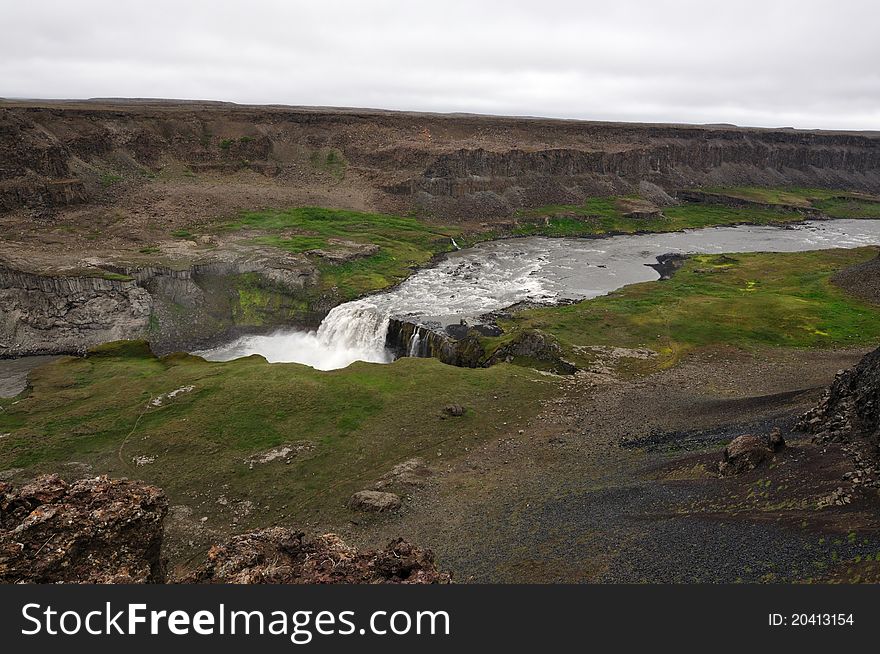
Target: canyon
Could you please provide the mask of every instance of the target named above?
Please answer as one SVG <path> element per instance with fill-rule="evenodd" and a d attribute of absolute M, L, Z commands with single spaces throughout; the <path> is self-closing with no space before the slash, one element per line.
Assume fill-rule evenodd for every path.
<path fill-rule="evenodd" d="M 0 111 L 0 357 L 83 352 L 92 346 L 118 339 L 147 338 L 160 353 L 209 347 L 247 333 L 263 333 L 286 325 L 314 329 L 329 310 L 349 298 L 331 285 L 321 286 L 327 269 L 371 256 L 361 243 L 336 239 L 323 249 L 284 251 L 267 243 L 264 230 L 230 235 L 222 226 L 245 211 L 307 205 L 415 216 L 442 231 L 479 240 L 512 233 L 533 210 L 540 218 L 554 207 L 575 205 L 596 197 L 617 197 L 618 212 L 631 221 L 662 219 L 664 207 L 684 202 L 716 202 L 699 194 L 702 187 L 755 185 L 836 188 L 869 195 L 880 189 L 880 135 L 870 133 L 756 129 L 729 126 L 647 125 L 465 115 L 417 114 L 374 110 L 239 106 L 227 103 L 115 100 L 36 102 L 3 100 Z M 799 205 L 787 208 L 806 218 L 823 217 L 822 211 Z M 446 241 L 428 249 L 433 256 L 452 249 Z M 748 209 L 766 208 L 765 203 L 746 201 Z M 743 205 L 743 201 L 727 197 L 725 205 Z"/>
<path fill-rule="evenodd" d="M 395 560 L 432 581 L 497 581 L 851 581 L 877 578 L 876 353 L 846 374 L 880 339 L 877 220 L 880 216 L 880 133 L 656 125 L 199 102 L 107 99 L 86 101 L 0 101 L 0 360 L 0 489 L 5 507 L 0 572 L 5 580 L 76 581 L 61 552 L 40 547 L 55 531 L 105 557 L 81 573 L 88 580 L 113 581 L 118 559 L 110 544 L 59 524 L 65 516 L 96 517 L 72 497 L 107 497 L 127 516 L 124 494 L 146 498 L 142 539 L 152 546 L 125 574 L 136 581 L 409 581 Z M 33 529 L 25 547 L 43 567 L 21 563 L 15 533 Z M 333 568 L 308 569 L 312 552 L 328 552 Z M 388 568 L 375 579 L 363 571 L 377 562 Z M 282 574 L 270 564 L 281 553 Z"/>

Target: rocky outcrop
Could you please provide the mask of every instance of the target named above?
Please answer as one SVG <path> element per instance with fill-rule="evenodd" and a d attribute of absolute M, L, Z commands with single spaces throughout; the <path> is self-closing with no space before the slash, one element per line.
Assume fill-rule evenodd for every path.
<path fill-rule="evenodd" d="M 819 442 L 839 442 L 850 443 L 860 440 L 866 441 L 876 453 L 880 447 L 880 348 L 866 355 L 856 366 L 848 370 L 839 372 L 817 406 L 802 416 L 796 428 L 814 434 Z"/>
<path fill-rule="evenodd" d="M 308 541 L 302 533 L 289 529 L 275 527 L 234 537 L 225 543 L 211 548 L 205 564 L 182 581 L 186 583 L 283 584 L 376 584 L 445 584 L 451 581 L 449 574 L 438 571 L 431 551 L 416 547 L 402 539 L 394 540 L 383 550 L 360 552 L 347 545 L 333 534 L 326 534 L 313 541 Z"/>
<path fill-rule="evenodd" d="M 362 490 L 353 494 L 349 500 L 348 504 L 348 508 L 353 511 L 372 512 L 386 512 L 395 511 L 401 507 L 401 501 L 399 496 L 393 493 L 386 492 L 375 490 Z"/>
<path fill-rule="evenodd" d="M 0 582 L 11 583 L 162 583 L 165 579 L 165 567 L 161 555 L 164 519 L 168 510 L 168 500 L 160 489 L 138 482 L 97 477 L 67 484 L 56 475 L 46 475 L 18 489 L 0 481 Z"/>
<path fill-rule="evenodd" d="M 0 481 L 0 583 L 166 583 L 166 565 L 161 555 L 164 520 L 168 512 L 168 499 L 160 489 L 140 482 L 99 477 L 67 483 L 56 475 L 45 475 L 19 488 Z M 289 583 L 293 584 L 364 583 L 421 584 L 450 582 L 450 576 L 438 570 L 432 553 L 398 538 L 382 550 L 360 552 L 329 533 L 310 542 L 303 533 L 287 528 L 275 527 L 239 535 L 211 548 L 205 561 L 195 571 L 176 581 L 187 583 Z"/>
<path fill-rule="evenodd" d="M 445 363 L 462 367 L 479 367 L 484 365 L 485 352 L 479 340 L 477 332 L 465 327 L 460 335 L 453 337 L 447 333 L 408 321 L 391 318 L 386 334 L 386 347 L 400 357 L 409 356 L 425 358 L 436 358 Z"/>
<path fill-rule="evenodd" d="M 718 467 L 719 473 L 723 476 L 735 475 L 750 471 L 771 460 L 775 454 L 785 447 L 785 441 L 779 429 L 774 429 L 768 436 L 742 435 L 737 437 L 726 446 L 722 454 L 722 459 Z"/>
<path fill-rule="evenodd" d="M 489 359 L 490 364 L 502 362 L 511 362 L 517 359 L 525 359 L 544 363 L 549 365 L 553 371 L 559 374 L 572 374 L 577 371 L 577 367 L 564 359 L 562 348 L 552 336 L 538 330 L 525 330 L 513 338 L 510 342 L 503 345 L 496 350 Z"/>

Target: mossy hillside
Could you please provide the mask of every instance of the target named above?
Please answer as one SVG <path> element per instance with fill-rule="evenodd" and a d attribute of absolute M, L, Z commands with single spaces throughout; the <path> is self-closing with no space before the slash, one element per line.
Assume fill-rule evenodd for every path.
<path fill-rule="evenodd" d="M 511 320 L 501 322 L 505 335 L 482 340 L 489 355 L 525 330 L 537 329 L 556 337 L 570 359 L 587 366 L 593 357 L 582 346 L 648 347 L 661 354 L 657 359 L 629 363 L 639 370 L 672 364 L 685 353 L 696 348 L 716 345 L 817 347 L 858 346 L 880 342 L 880 307 L 863 303 L 830 283 L 830 277 L 837 271 L 876 256 L 876 248 L 793 253 L 770 253 L 694 256 L 669 280 L 630 285 L 605 296 L 566 306 L 531 309 L 515 313 Z"/>
<path fill-rule="evenodd" d="M 188 504 L 198 516 L 208 516 L 208 528 L 232 530 L 230 507 L 245 499 L 257 507 L 235 527 L 262 526 L 275 523 L 323 525 L 352 517 L 343 506 L 351 493 L 363 489 L 399 462 L 418 455 L 434 467 L 511 428 L 503 424 L 523 424 L 538 411 L 541 400 L 555 391 L 555 384 L 531 371 L 505 364 L 488 369 L 467 369 L 444 365 L 433 359 L 403 359 L 388 365 L 357 363 L 343 370 L 322 372 L 296 364 L 269 364 L 257 356 L 215 364 L 189 355 L 153 356 L 143 342 L 125 342 L 102 347 L 86 358 L 68 358 L 33 371 L 29 392 L 0 404 L 0 433 L 10 434 L 0 441 L 0 469 L 22 468 L 17 477 L 25 479 L 43 471 L 72 476 L 101 473 L 145 480 L 166 489 L 173 504 Z M 247 458 L 283 444 L 304 445 L 288 459 L 248 465 Z M 466 406 L 465 416 L 445 418 L 443 408 L 451 402 Z M 165 393 L 193 386 L 155 407 L 149 403 Z M 133 457 L 154 457 L 153 463 L 138 466 Z M 229 504 L 217 502 L 222 495 Z"/>
<path fill-rule="evenodd" d="M 322 274 L 320 285 L 314 292 L 319 293 L 334 292 L 341 302 L 397 284 L 411 274 L 414 269 L 427 263 L 438 254 L 452 249 L 451 238 L 459 234 L 460 229 L 429 225 L 415 218 L 384 215 L 344 210 L 306 207 L 277 211 L 252 212 L 243 214 L 236 220 L 222 225 L 223 230 L 230 232 L 246 229 L 259 231 L 263 234 L 254 238 L 254 243 L 273 246 L 294 253 L 308 253 L 314 250 L 331 250 L 340 248 L 339 240 L 379 246 L 377 253 L 340 264 L 329 263 L 318 255 L 309 255 Z"/>

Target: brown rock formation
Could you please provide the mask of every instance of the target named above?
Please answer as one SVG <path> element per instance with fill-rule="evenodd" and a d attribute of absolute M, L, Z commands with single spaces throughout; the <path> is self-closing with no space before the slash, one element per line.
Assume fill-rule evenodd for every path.
<path fill-rule="evenodd" d="M 44 475 L 18 489 L 0 481 L 0 583 L 162 583 L 166 581 L 165 563 L 161 556 L 164 519 L 168 510 L 168 500 L 160 489 L 140 482 L 99 477 L 67 483 L 56 475 Z M 382 550 L 359 552 L 330 533 L 310 542 L 297 530 L 276 527 L 238 535 L 210 549 L 204 564 L 183 579 L 182 583 L 384 583 L 403 584 L 450 583 L 450 576 L 437 570 L 432 553 L 398 538 Z"/>
<path fill-rule="evenodd" d="M 401 539 L 393 541 L 384 550 L 361 552 L 348 546 L 333 534 L 324 535 L 314 541 L 307 541 L 303 534 L 290 529 L 275 527 L 234 537 L 209 551 L 206 563 L 182 581 L 186 583 L 237 583 L 244 584 L 267 583 L 304 584 L 348 583 L 365 584 L 381 583 L 400 584 L 419 584 L 450 583 L 450 575 L 437 571 L 432 552 L 414 546 Z"/>
<path fill-rule="evenodd" d="M 163 534 L 162 524 L 168 509 L 167 499 L 161 489 L 138 482 L 100 477 L 67 484 L 56 475 L 46 475 L 16 490 L 6 483 L 0 483 L 0 581 L 8 583 L 162 583 L 165 578 L 165 567 L 160 555 Z"/>
<path fill-rule="evenodd" d="M 515 208 L 576 202 L 595 195 L 646 193 L 661 207 L 667 190 L 705 185 L 796 185 L 880 190 L 880 137 L 873 133 L 754 129 L 725 126 L 648 125 L 464 115 L 444 115 L 359 110 L 240 106 L 226 103 L 104 101 L 31 103 L 6 101 L 0 104 L 0 210 L 112 202 L 137 212 L 187 224 L 242 208 L 309 203 L 363 209 L 394 210 L 422 209 L 431 215 L 481 219 L 508 216 Z M 209 188 L 192 182 L 192 175 L 220 176 L 223 184 Z M 162 185 L 150 181 L 159 170 L 165 175 Z M 186 195 L 176 198 L 173 188 L 186 185 Z"/>
<path fill-rule="evenodd" d="M 864 440 L 876 451 L 880 448 L 880 348 L 866 355 L 856 366 L 848 370 L 839 372 L 818 405 L 803 416 L 796 427 L 815 435 L 819 441 L 837 441 L 847 443 Z"/>

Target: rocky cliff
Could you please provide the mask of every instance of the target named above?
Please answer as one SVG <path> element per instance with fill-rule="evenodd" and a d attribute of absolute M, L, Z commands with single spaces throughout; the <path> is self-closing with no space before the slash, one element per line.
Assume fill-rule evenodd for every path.
<path fill-rule="evenodd" d="M 75 274 L 39 274 L 21 271 L 0 265 L 0 357 L 40 354 L 80 354 L 97 345 L 116 340 L 147 339 L 157 353 L 208 346 L 243 331 L 258 331 L 282 325 L 314 323 L 318 319 L 302 299 L 316 278 L 315 269 L 303 259 L 278 254 L 261 255 L 256 251 L 245 258 L 220 259 L 179 269 L 161 266 L 145 266 Z"/>
<path fill-rule="evenodd" d="M 832 441 L 853 442 L 860 439 L 864 439 L 873 446 L 875 454 L 880 450 L 880 348 L 866 355 L 854 368 L 839 372 L 819 404 L 801 418 L 797 427 L 814 434 L 822 441 Z"/>
<path fill-rule="evenodd" d="M 0 103 L 0 211 L 53 209 L 111 203 L 176 221 L 182 215 L 188 223 L 233 210 L 258 205 L 313 204 L 388 211 L 416 211 L 446 219 L 503 217 L 518 208 L 581 201 L 587 196 L 636 193 L 644 180 L 668 190 L 705 185 L 800 185 L 880 191 L 880 135 L 869 133 L 755 129 L 719 126 L 647 125 L 461 115 L 418 114 L 376 111 L 242 106 L 217 103 L 148 103 L 140 102 Z M 186 199 L 175 197 L 174 187 L 187 187 Z"/>

